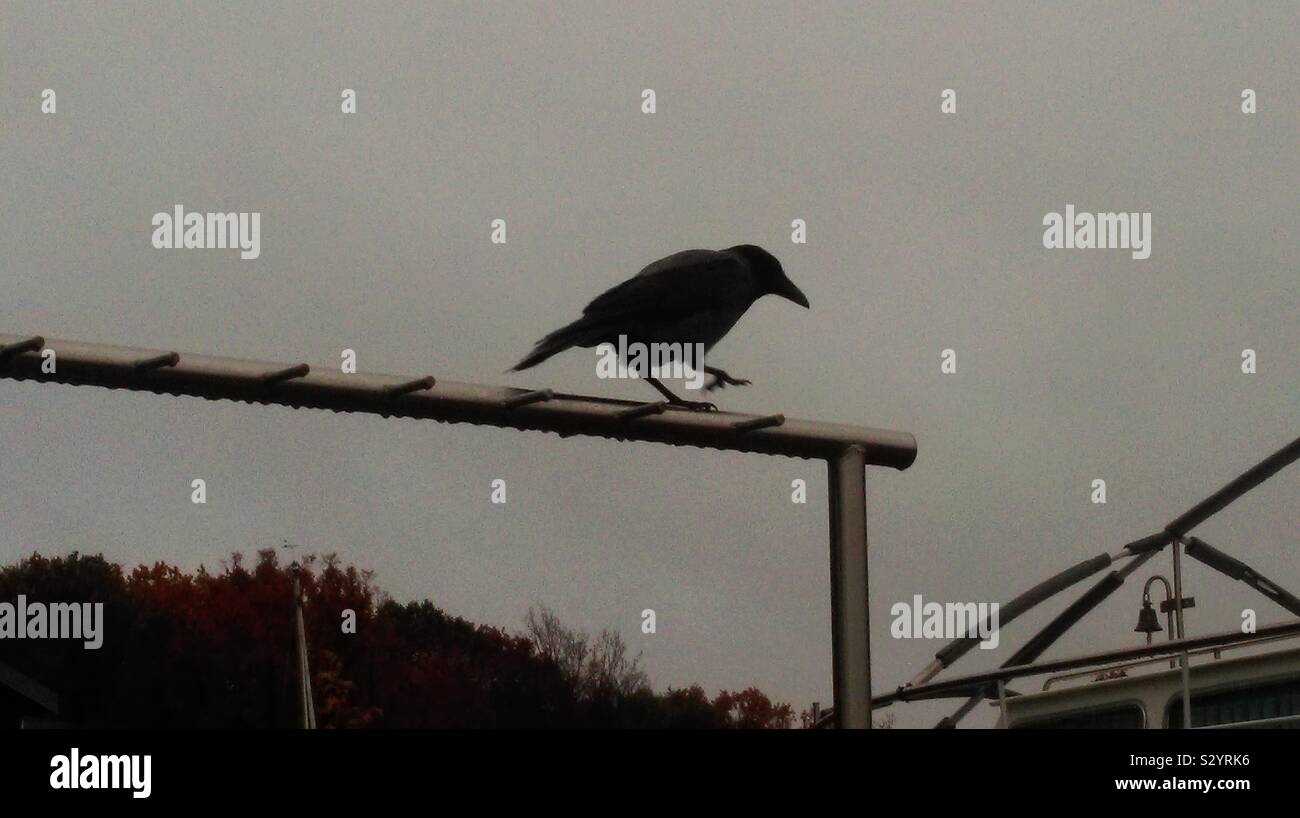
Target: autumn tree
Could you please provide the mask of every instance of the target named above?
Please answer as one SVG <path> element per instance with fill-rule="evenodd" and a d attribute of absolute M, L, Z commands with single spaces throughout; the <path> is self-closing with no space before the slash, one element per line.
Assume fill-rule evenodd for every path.
<path fill-rule="evenodd" d="M 545 607 L 529 612 L 527 635 L 516 635 L 449 615 L 427 600 L 401 604 L 385 597 L 369 572 L 343 565 L 335 555 L 305 556 L 285 566 L 274 549 L 263 549 L 250 564 L 237 552 L 211 571 L 201 565 L 193 574 L 161 562 L 127 571 L 100 556 L 30 557 L 0 569 L 0 600 L 104 602 L 103 646 L 89 651 L 76 640 L 14 640 L 5 645 L 5 661 L 59 693 L 61 721 L 90 727 L 292 727 L 300 723 L 292 587 L 299 580 L 318 725 L 324 728 L 399 727 L 782 727 L 784 711 L 753 688 L 738 694 L 722 693 L 712 702 L 698 686 L 657 694 L 651 689 L 639 655 L 632 657 L 620 635 L 607 629 L 593 638 L 566 627 Z M 356 628 L 343 631 L 345 616 Z"/>

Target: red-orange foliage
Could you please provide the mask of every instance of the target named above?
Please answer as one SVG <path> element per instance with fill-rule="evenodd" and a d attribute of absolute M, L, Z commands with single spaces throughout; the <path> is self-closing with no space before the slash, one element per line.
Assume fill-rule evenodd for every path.
<path fill-rule="evenodd" d="M 237 553 L 215 574 L 201 568 L 191 575 L 164 563 L 138 567 L 128 574 L 100 557 L 31 558 L 0 570 L 0 600 L 24 593 L 32 600 L 105 602 L 104 644 L 98 651 L 83 650 L 79 643 L 47 640 L 16 643 L 5 659 L 60 693 L 65 721 L 91 726 L 289 727 L 299 723 L 292 588 L 295 573 L 300 580 L 317 721 L 324 728 L 391 727 L 604 726 L 789 727 L 790 707 L 773 704 L 757 689 L 721 694 L 711 703 L 698 686 L 658 695 L 645 689 L 629 695 L 608 691 L 581 694 L 553 661 L 538 654 L 528 639 L 446 615 L 428 601 L 401 605 L 384 598 L 367 572 L 340 565 L 333 555 L 284 566 L 273 549 L 266 549 L 250 570 Z M 355 613 L 356 633 L 343 632 L 344 611 Z"/>

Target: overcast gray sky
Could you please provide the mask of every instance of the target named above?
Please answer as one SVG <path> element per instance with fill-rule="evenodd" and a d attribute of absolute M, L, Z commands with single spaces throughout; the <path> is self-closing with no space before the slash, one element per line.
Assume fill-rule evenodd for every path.
<path fill-rule="evenodd" d="M 645 384 L 597 381 L 590 352 L 571 352 L 527 373 L 502 375 L 539 336 L 576 316 L 588 299 L 657 258 L 680 249 L 757 242 L 776 254 L 813 304 L 809 312 L 772 298 L 759 302 L 710 358 L 754 386 L 720 393 L 724 408 L 909 430 L 921 452 L 910 471 L 868 473 L 874 680 L 878 692 L 908 679 L 941 644 L 889 637 L 889 606 L 898 601 L 1003 601 L 1065 566 L 1147 534 L 1297 434 L 1300 406 L 1297 242 L 1299 19 L 1295 4 L 1123 4 L 603 3 L 60 5 L 6 3 L 0 11 L 0 331 L 328 366 L 353 347 L 364 370 L 651 399 Z M 656 686 L 758 687 L 801 708 L 831 699 L 825 476 L 819 463 L 0 380 L 0 560 L 82 549 L 130 564 L 165 560 L 190 568 L 288 539 L 376 570 L 378 582 L 398 600 L 427 597 L 451 613 L 518 631 L 528 605 L 543 602 L 580 628 L 616 627 L 641 651 Z M 1300 588 L 1298 471 L 1293 466 L 1196 532 L 1294 590 Z M 151 217 L 178 204 L 197 211 L 260 211 L 262 255 L 153 249 Z M 1136 261 L 1124 250 L 1044 250 L 1042 217 L 1065 208 L 1152 212 L 1152 257 Z M 1194 564 L 1186 569 L 1192 634 L 1235 628 L 1245 605 L 1276 622 L 1282 610 Z M 1133 581 L 1048 655 L 1131 644 L 1141 584 Z M 992 667 L 1065 603 L 1062 599 L 1007 629 L 999 652 L 974 651 L 957 669 Z M 900 726 L 928 726 L 951 706 L 897 708 Z M 208 505 L 188 502 L 193 477 L 208 480 Z M 790 503 L 792 479 L 809 480 L 808 505 Z M 657 610 L 658 634 L 640 634 L 641 609 Z M 358 114 L 340 113 L 341 89 L 357 90 Z M 508 503 L 491 505 L 489 482 L 506 479 Z M 1094 477 L 1108 481 L 1107 505 L 1089 502 Z M 493 218 L 508 222 L 506 245 L 488 241 Z M 957 374 L 940 374 L 942 349 L 957 351 Z M 957 91 L 957 114 L 940 113 L 942 89 Z M 791 244 L 794 218 L 807 220 L 808 244 Z M 1240 372 L 1244 348 L 1258 351 L 1258 373 Z M 44 88 L 57 91 L 57 114 L 40 113 Z M 1241 113 L 1243 88 L 1256 90 L 1258 113 Z M 640 112 L 644 88 L 656 90 L 657 113 Z"/>

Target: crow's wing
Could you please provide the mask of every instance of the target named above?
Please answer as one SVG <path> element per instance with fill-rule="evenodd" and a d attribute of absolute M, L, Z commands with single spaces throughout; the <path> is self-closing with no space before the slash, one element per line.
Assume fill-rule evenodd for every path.
<path fill-rule="evenodd" d="M 635 276 L 612 288 L 596 298 L 583 310 L 584 317 L 597 319 L 631 317 L 646 323 L 672 324 L 694 314 L 725 307 L 747 296 L 754 286 L 747 264 L 731 253 L 709 250 L 688 250 L 674 254 L 652 263 Z"/>
<path fill-rule="evenodd" d="M 666 328 L 708 324 L 722 318 L 724 333 L 755 296 L 755 285 L 748 265 L 739 257 L 726 251 L 688 250 L 671 255 L 649 265 L 635 276 L 603 293 L 586 307 L 581 318 L 545 336 L 526 357 L 512 368 L 516 371 L 529 368 L 572 346 L 589 347 L 603 341 L 610 341 L 619 334 L 639 336 L 645 331 L 652 341 Z"/>

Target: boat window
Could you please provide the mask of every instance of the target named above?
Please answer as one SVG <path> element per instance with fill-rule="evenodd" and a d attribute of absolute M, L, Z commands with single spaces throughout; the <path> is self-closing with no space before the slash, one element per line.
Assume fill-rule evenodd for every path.
<path fill-rule="evenodd" d="M 1192 727 L 1235 724 L 1241 722 L 1293 718 L 1279 722 L 1268 722 L 1257 726 L 1294 729 L 1300 727 L 1300 678 L 1284 682 L 1207 694 L 1193 694 L 1191 702 Z M 1171 699 L 1166 712 L 1166 721 L 1170 728 L 1177 729 L 1183 727 L 1182 696 L 1178 695 Z"/>
<path fill-rule="evenodd" d="M 1127 703 L 1082 711 L 1015 722 L 1011 724 L 1012 729 L 1138 729 L 1144 726 L 1143 711 L 1137 703 Z"/>

